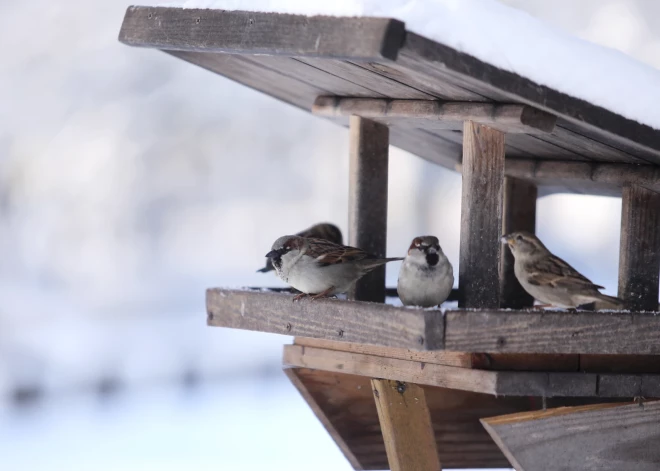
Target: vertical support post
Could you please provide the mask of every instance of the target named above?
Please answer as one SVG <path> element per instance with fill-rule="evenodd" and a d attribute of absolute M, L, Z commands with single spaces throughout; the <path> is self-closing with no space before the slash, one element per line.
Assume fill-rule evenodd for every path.
<path fill-rule="evenodd" d="M 464 124 L 463 139 L 462 187 L 459 282 L 460 300 L 458 306 L 468 308 L 499 308 L 499 263 L 501 248 L 501 239 L 505 152 L 504 146 L 505 136 L 503 132 L 467 120 Z"/>
<path fill-rule="evenodd" d="M 636 185 L 628 185 L 623 188 L 618 289 L 618 294 L 631 310 L 658 310 L 660 258 L 660 194 Z"/>
<path fill-rule="evenodd" d="M 387 206 L 388 196 L 388 166 L 389 130 L 387 126 L 356 116 L 350 116 L 349 205 L 349 244 L 367 251 L 375 255 L 384 257 L 386 253 Z M 349 295 L 351 299 L 376 302 L 385 302 L 385 266 L 371 272 L 358 281 Z"/>
<path fill-rule="evenodd" d="M 534 183 L 512 177 L 505 177 L 504 188 L 504 199 L 502 223 L 502 234 L 507 234 L 516 231 L 526 231 L 535 234 L 536 207 L 538 192 L 537 187 Z M 514 272 L 514 258 L 510 250 L 504 247 L 501 254 L 500 273 L 500 307 L 505 308 L 519 309 L 533 306 L 534 298 L 525 291 L 516 278 Z"/>
<path fill-rule="evenodd" d="M 440 471 L 441 469 L 435 437 L 423 388 L 417 385 L 390 380 L 372 379 L 371 382 L 389 464 L 392 471 Z"/>

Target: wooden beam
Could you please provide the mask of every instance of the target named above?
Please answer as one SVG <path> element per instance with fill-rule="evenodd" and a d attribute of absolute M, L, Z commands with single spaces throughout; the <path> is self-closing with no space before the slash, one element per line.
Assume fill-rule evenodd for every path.
<path fill-rule="evenodd" d="M 512 177 L 506 177 L 504 187 L 504 205 L 502 221 L 502 235 L 521 230 L 535 233 L 537 189 L 535 184 Z M 500 275 L 500 307 L 518 309 L 533 306 L 534 298 L 525 291 L 517 280 L 514 271 L 514 256 L 508 248 L 504 247 L 501 252 Z"/>
<path fill-rule="evenodd" d="M 584 191 L 588 192 L 589 187 L 584 184 L 589 182 L 602 188 L 612 187 L 612 195 L 620 195 L 622 187 L 629 184 L 637 185 L 660 193 L 660 167 L 656 166 L 619 163 L 570 162 L 566 161 L 525 159 L 507 159 L 505 167 L 505 175 L 535 182 L 539 185 L 554 185 L 559 186 L 569 184 L 573 182 L 583 185 Z"/>
<path fill-rule="evenodd" d="M 221 289 L 209 289 L 206 294 L 207 316 L 207 325 L 290 335 L 418 350 L 442 350 L 443 330 L 444 326 L 442 313 L 438 310 L 425 310 L 362 302 L 333 299 L 305 300 L 293 303 L 293 296 L 284 294 L 254 291 Z"/>
<path fill-rule="evenodd" d="M 396 59 L 405 34 L 404 23 L 395 19 L 360 17 L 348 18 L 205 9 L 188 9 L 172 7 L 129 6 L 126 12 L 118 39 L 127 45 L 162 49 L 218 53 L 282 55 L 292 57 L 317 57 L 340 58 L 362 61 Z"/>
<path fill-rule="evenodd" d="M 392 471 L 441 471 L 434 433 L 426 400 L 424 390 L 416 385 L 396 381 L 373 379 L 371 383 L 387 454 L 389 464 Z"/>
<path fill-rule="evenodd" d="M 495 308 L 499 306 L 499 262 L 501 247 L 502 209 L 505 154 L 504 150 L 505 136 L 503 132 L 467 120 L 464 125 L 463 139 L 462 190 L 459 277 L 459 288 L 462 298 L 458 306 L 470 308 Z"/>
<path fill-rule="evenodd" d="M 660 194 L 635 185 L 628 185 L 623 187 L 619 270 L 619 297 L 625 300 L 630 309 L 641 311 L 654 311 L 658 309 L 660 260 Z"/>
<path fill-rule="evenodd" d="M 367 119 L 356 116 L 350 116 L 349 205 L 349 245 L 357 247 L 378 256 L 385 257 L 386 251 L 388 176 L 389 129 L 383 125 Z M 371 272 L 358 281 L 349 296 L 356 300 L 378 302 L 385 302 L 385 265 Z"/>
<path fill-rule="evenodd" d="M 400 120 L 407 120 L 417 127 L 429 126 L 436 129 L 461 129 L 463 121 L 471 121 L 489 126 L 504 132 L 533 134 L 540 133 L 552 133 L 556 122 L 556 116 L 525 105 L 469 102 L 445 102 L 434 100 L 399 100 L 371 98 L 351 98 L 320 96 L 315 102 L 311 112 L 320 116 L 336 118 L 355 115 L 388 123 Z"/>
<path fill-rule="evenodd" d="M 624 469 L 639 471 L 656 471 L 660 465 L 660 448 L 656 445 L 660 437 L 660 402 L 647 402 L 641 407 L 637 405 L 603 404 L 588 406 L 559 408 L 543 411 L 527 412 L 485 419 L 481 422 L 517 471 L 538 470 L 541 462 L 544 471 L 576 470 L 583 471 L 618 471 Z"/>

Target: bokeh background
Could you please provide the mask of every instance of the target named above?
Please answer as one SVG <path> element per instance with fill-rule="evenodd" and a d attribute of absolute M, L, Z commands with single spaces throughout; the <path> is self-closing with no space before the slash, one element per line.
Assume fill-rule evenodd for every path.
<path fill-rule="evenodd" d="M 3 66 L 0 75 L 0 454 L 3 470 L 205 470 L 232 469 L 309 470 L 345 470 L 351 468 L 280 370 L 281 345 L 289 338 L 205 327 L 204 289 L 212 286 L 281 285 L 274 276 L 255 273 L 274 238 L 328 220 L 347 230 L 348 131 L 157 51 L 128 48 L 116 40 L 128 0 L 7 1 L 0 2 L 0 40 Z M 460 176 L 394 148 L 391 152 L 388 254 L 401 255 L 415 235 L 436 234 L 457 271 L 460 206 Z M 538 233 L 548 246 L 612 294 L 616 293 L 620 213 L 620 201 L 614 198 L 555 195 L 538 201 Z M 586 40 L 620 50 L 660 69 L 660 2 L 653 0 L 502 0 Z M 388 285 L 395 285 L 399 264 L 388 264 Z"/>

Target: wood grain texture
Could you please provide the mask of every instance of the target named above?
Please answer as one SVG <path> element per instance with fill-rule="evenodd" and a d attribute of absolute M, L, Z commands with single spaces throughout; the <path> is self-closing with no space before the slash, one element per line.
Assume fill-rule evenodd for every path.
<path fill-rule="evenodd" d="M 479 422 L 479 418 L 528 410 L 532 407 L 540 407 L 540 401 L 534 406 L 528 398 L 512 397 L 500 397 L 441 388 L 422 386 L 430 412 L 440 461 L 445 468 L 503 468 L 509 466 L 506 459 Z M 367 377 L 300 368 L 296 368 L 297 375 L 316 403 L 349 447 L 360 463 L 362 469 L 381 470 L 389 468 L 370 381 Z M 561 400 L 557 405 L 572 403 L 577 399 Z M 548 405 L 555 404 L 558 400 L 548 398 Z"/>
<path fill-rule="evenodd" d="M 445 316 L 445 349 L 452 351 L 463 351 L 501 353 L 540 353 L 623 354 L 660 355 L 660 315 L 648 313 L 579 312 L 575 313 L 559 312 L 509 311 L 446 311 Z"/>
<path fill-rule="evenodd" d="M 322 96 L 315 101 L 312 112 L 320 116 L 335 117 L 357 115 L 365 118 L 391 120 L 409 120 L 416 125 L 434 125 L 428 123 L 435 123 L 439 126 L 449 129 L 461 129 L 464 121 L 473 121 L 509 133 L 552 133 L 557 117 L 528 106 L 513 104 L 461 102 L 443 102 L 435 100 L 397 100 L 389 99 Z"/>
<path fill-rule="evenodd" d="M 152 7 L 132 6 L 127 9 L 119 36 L 120 41 L 129 45 L 174 50 L 252 54 L 261 54 L 339 58 L 349 58 L 353 60 L 364 60 L 395 59 L 405 34 L 404 24 L 397 20 L 381 18 L 342 18 L 326 16 L 314 16 L 205 9 L 187 9 L 172 7 Z"/>
<path fill-rule="evenodd" d="M 381 257 L 386 257 L 388 182 L 389 142 L 389 129 L 384 125 L 356 116 L 351 116 L 349 131 L 350 146 L 349 157 L 349 245 L 360 248 L 374 255 Z M 354 289 L 349 294 L 349 298 L 364 301 L 385 302 L 385 265 L 372 271 L 356 282 Z"/>
<path fill-rule="evenodd" d="M 418 385 L 396 381 L 377 379 L 372 379 L 371 383 L 384 441 L 390 469 L 394 471 L 441 471 L 441 465 L 439 461 L 434 432 L 432 427 L 429 410 L 423 389 Z"/>
<path fill-rule="evenodd" d="M 302 380 L 299 374 L 299 370 L 295 368 L 285 368 L 284 372 L 294 386 L 311 409 L 317 418 L 340 449 L 348 461 L 356 471 L 364 469 L 359 461 L 347 443 L 316 401 Z"/>
<path fill-rule="evenodd" d="M 535 184 L 527 181 L 511 177 L 506 177 L 504 185 L 504 199 L 502 223 L 502 234 L 508 234 L 515 231 L 527 231 L 534 234 L 536 225 L 536 205 L 538 192 Z M 508 247 L 503 247 L 501 252 L 500 273 L 500 307 L 518 309 L 534 306 L 534 298 L 525 291 L 516 278 L 514 271 L 514 257 Z"/>
<path fill-rule="evenodd" d="M 443 315 L 439 310 L 412 309 L 375 303 L 359 302 L 332 299 L 306 300 L 292 302 L 293 296 L 277 293 L 222 289 L 207 289 L 206 301 L 207 305 L 207 325 L 299 336 L 418 350 L 442 350 Z"/>
<path fill-rule="evenodd" d="M 658 308 L 660 261 L 660 194 L 636 185 L 628 185 L 623 188 L 619 269 L 619 297 L 624 300 L 630 309 L 641 311 L 654 311 Z"/>
<path fill-rule="evenodd" d="M 483 425 L 518 471 L 538 470 L 541 463 L 543 471 L 563 471 L 569 469 L 589 471 L 619 471 L 625 469 L 640 471 L 656 470 L 660 468 L 660 448 L 656 445 L 660 435 L 660 402 L 646 402 L 644 406 L 608 404 L 598 406 L 575 408 L 565 408 L 554 411 L 516 414 L 511 416 L 482 419 Z"/>
<path fill-rule="evenodd" d="M 458 306 L 469 308 L 495 308 L 499 306 L 499 262 L 501 247 L 500 239 L 501 235 L 504 176 L 504 133 L 470 121 L 466 121 L 464 127 L 463 140 L 461 223 L 459 274 L 459 288 L 462 298 Z"/>

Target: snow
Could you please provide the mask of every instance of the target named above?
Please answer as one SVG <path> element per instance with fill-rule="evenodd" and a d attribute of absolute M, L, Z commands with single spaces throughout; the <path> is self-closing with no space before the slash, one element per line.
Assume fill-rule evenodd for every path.
<path fill-rule="evenodd" d="M 188 0 L 183 2 L 169 3 L 164 6 L 180 6 L 184 8 L 203 8 L 275 12 L 311 15 L 392 17 L 404 21 L 408 30 L 442 43 L 500 68 L 513 72 L 556 90 L 605 108 L 632 120 L 660 129 L 660 71 L 618 51 L 582 40 L 537 19 L 527 13 L 491 0 L 339 0 L 332 2 L 313 2 L 306 0 Z"/>

